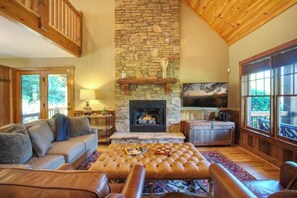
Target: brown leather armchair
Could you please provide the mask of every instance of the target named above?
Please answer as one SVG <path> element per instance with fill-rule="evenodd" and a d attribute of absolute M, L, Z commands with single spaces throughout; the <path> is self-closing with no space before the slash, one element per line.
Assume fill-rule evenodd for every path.
<path fill-rule="evenodd" d="M 71 197 L 80 198 L 114 198 L 112 197 L 121 198 L 141 198 L 143 190 L 145 175 L 145 169 L 139 165 L 135 165 L 131 171 L 123 184 L 110 184 L 107 177 L 104 173 L 92 171 L 59 170 L 54 171 L 44 170 L 14 169 L 0 169 L 0 197 L 6 198 L 19 197 L 17 198 L 37 197 L 50 198 L 54 197 L 65 198 Z"/>
<path fill-rule="evenodd" d="M 297 197 L 297 164 L 293 162 L 287 162 L 283 163 L 280 170 L 280 181 L 272 180 L 260 180 L 240 181 L 236 178 L 222 166 L 219 164 L 212 164 L 210 167 L 210 174 L 213 179 L 214 189 L 214 197 L 217 198 L 223 197 L 234 198 L 254 198 L 252 197 L 262 198 L 266 197 L 273 198 L 290 198 Z"/>

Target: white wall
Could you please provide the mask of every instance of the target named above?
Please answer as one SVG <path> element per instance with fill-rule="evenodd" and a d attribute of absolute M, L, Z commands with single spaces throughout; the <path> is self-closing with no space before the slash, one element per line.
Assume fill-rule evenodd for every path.
<path fill-rule="evenodd" d="M 297 38 L 297 4 L 287 10 L 258 29 L 240 40 L 234 44 L 229 47 L 229 62 L 231 70 L 229 81 L 229 107 L 235 109 L 239 109 L 240 96 L 239 67 L 239 62 L 243 60 L 252 56 L 268 50 L 279 45 L 287 42 Z"/>
<path fill-rule="evenodd" d="M 197 82 L 228 81 L 228 77 L 227 68 L 229 67 L 228 58 L 228 46 L 218 34 L 211 29 L 210 29 L 208 25 L 189 8 L 185 3 L 181 3 L 181 28 L 181 41 L 180 48 L 181 56 L 180 79 L 182 83 Z"/>

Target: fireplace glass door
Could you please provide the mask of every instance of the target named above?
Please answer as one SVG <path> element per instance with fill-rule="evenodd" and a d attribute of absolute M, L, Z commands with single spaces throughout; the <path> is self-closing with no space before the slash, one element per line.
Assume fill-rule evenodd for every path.
<path fill-rule="evenodd" d="M 130 103 L 130 132 L 162 132 L 166 131 L 166 101 L 162 100 L 131 100 Z"/>

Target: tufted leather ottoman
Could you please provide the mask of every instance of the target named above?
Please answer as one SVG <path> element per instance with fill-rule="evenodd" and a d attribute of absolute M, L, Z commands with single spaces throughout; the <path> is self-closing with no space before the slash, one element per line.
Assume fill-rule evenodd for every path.
<path fill-rule="evenodd" d="M 89 170 L 93 170 L 105 172 L 110 179 L 122 179 L 126 178 L 133 165 L 138 164 L 143 165 L 146 170 L 146 180 L 172 180 L 179 179 L 183 180 L 206 179 L 210 179 L 210 177 L 208 169 L 210 164 L 191 143 L 150 143 L 144 144 L 131 143 L 127 144 L 110 144 L 107 149 L 90 168 Z M 148 148 L 148 151 L 143 154 L 134 156 L 126 154 L 125 148 L 134 148 L 138 146 Z M 161 146 L 166 146 L 171 148 L 171 156 L 159 155 L 155 155 L 156 148 Z"/>

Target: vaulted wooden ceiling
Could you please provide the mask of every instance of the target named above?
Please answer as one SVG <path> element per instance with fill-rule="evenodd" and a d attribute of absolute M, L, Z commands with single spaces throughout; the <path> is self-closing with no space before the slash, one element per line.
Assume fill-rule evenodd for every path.
<path fill-rule="evenodd" d="M 258 28 L 293 5 L 297 3 L 297 0 L 182 0 L 194 10 L 196 14 L 206 21 L 209 25 L 212 28 L 230 45 L 234 43 L 245 36 Z"/>

